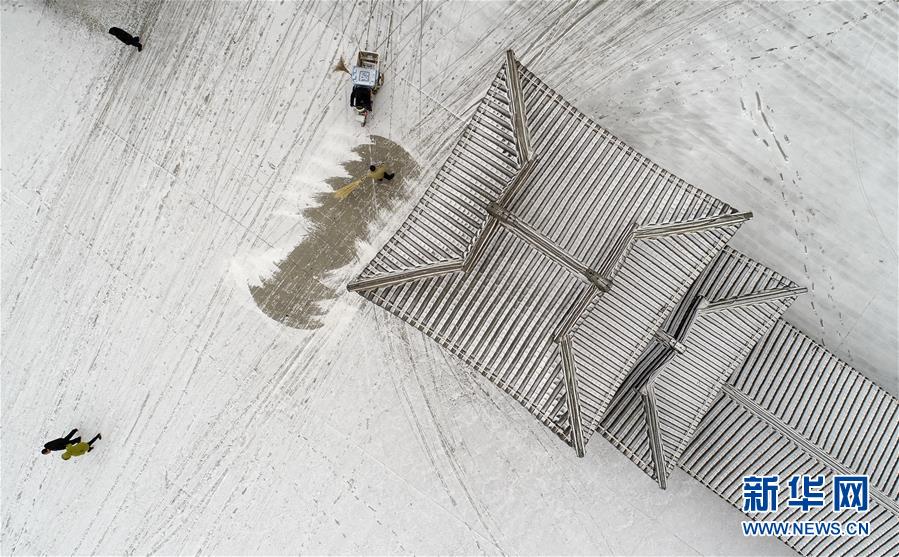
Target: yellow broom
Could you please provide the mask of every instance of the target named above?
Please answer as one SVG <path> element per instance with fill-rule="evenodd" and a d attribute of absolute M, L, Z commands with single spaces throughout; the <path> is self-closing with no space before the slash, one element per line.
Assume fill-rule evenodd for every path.
<path fill-rule="evenodd" d="M 342 200 L 349 196 L 352 192 L 362 184 L 365 178 L 363 177 L 352 182 L 342 187 L 334 192 L 334 196 L 338 199 Z"/>
<path fill-rule="evenodd" d="M 338 72 L 344 72 L 349 74 L 351 73 L 347 67 L 343 56 L 341 56 L 339 60 L 331 71 Z"/>

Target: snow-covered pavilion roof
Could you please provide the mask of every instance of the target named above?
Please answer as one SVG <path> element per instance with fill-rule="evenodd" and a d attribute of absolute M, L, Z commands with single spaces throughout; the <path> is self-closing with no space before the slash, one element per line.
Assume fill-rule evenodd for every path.
<path fill-rule="evenodd" d="M 511 51 L 453 151 L 407 220 L 349 287 L 417 327 L 505 390 L 580 453 L 621 385 L 693 283 L 748 217 L 663 169 L 586 117 L 517 61 Z"/>
<path fill-rule="evenodd" d="M 668 477 L 692 438 L 697 426 L 718 396 L 726 382 L 741 365 L 754 346 L 804 289 L 777 272 L 726 246 L 716 259 L 697 280 L 666 323 L 663 332 L 641 357 L 613 401 L 599 427 L 603 435 L 664 487 Z"/>

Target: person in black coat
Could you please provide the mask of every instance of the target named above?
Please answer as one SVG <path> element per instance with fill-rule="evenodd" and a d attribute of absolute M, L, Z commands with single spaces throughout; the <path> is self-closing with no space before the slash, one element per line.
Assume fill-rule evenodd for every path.
<path fill-rule="evenodd" d="M 139 52 L 142 50 L 142 45 L 139 37 L 135 37 L 130 34 L 122 29 L 115 27 L 109 28 L 109 34 L 114 36 L 127 45 L 131 46 L 135 46 Z"/>
<path fill-rule="evenodd" d="M 351 94 L 350 103 L 353 108 L 363 109 L 371 113 L 372 109 L 372 90 L 368 87 L 358 85 L 354 85 Z"/>
<path fill-rule="evenodd" d="M 77 431 L 77 428 L 70 431 L 65 438 L 58 438 L 47 442 L 42 450 L 42 454 L 48 454 L 53 451 L 61 451 L 66 450 L 67 445 L 81 443 L 81 436 L 72 438 Z"/>

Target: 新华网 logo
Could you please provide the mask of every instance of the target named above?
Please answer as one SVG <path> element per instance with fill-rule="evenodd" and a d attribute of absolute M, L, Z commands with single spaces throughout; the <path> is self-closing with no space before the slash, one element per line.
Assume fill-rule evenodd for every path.
<path fill-rule="evenodd" d="M 828 507 L 832 514 L 846 511 L 866 512 L 869 507 L 869 479 L 867 475 L 835 475 L 828 485 L 825 476 L 794 475 L 787 481 L 781 498 L 780 475 L 751 475 L 743 477 L 742 494 L 742 511 L 749 513 L 775 513 L 782 507 L 797 508 L 803 513 Z M 825 520 L 815 521 L 743 522 L 744 535 L 811 536 L 861 536 L 868 535 L 870 526 L 868 522 Z"/>

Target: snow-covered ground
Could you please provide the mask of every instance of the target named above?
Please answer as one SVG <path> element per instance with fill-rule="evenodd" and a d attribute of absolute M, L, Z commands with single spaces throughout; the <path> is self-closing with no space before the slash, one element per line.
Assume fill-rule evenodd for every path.
<path fill-rule="evenodd" d="M 582 460 L 519 405 L 406 324 L 342 288 L 400 223 L 445 158 L 507 48 L 575 105 L 660 164 L 756 218 L 742 228 L 732 245 L 811 289 L 787 314 L 788 319 L 893 393 L 897 394 L 897 6 L 891 2 L 850 3 L 402 2 L 49 1 L 2 0 L 2 276 L 2 553 L 481 553 L 788 554 L 780 541 L 743 538 L 738 527 L 743 515 L 679 471 L 664 492 L 602 439 L 595 439 Z M 364 46 L 383 54 L 388 76 L 369 128 L 359 128 L 347 109 L 348 79 L 329 67 Z M 404 174 L 383 193 L 361 188 L 349 204 L 327 204 L 327 192 L 369 163 L 389 160 Z M 94 452 L 69 462 L 38 453 L 43 442 L 78 426 L 86 436 L 104 433 Z M 112 24 L 131 30 L 145 41 L 141 54 L 105 34 Z"/>

